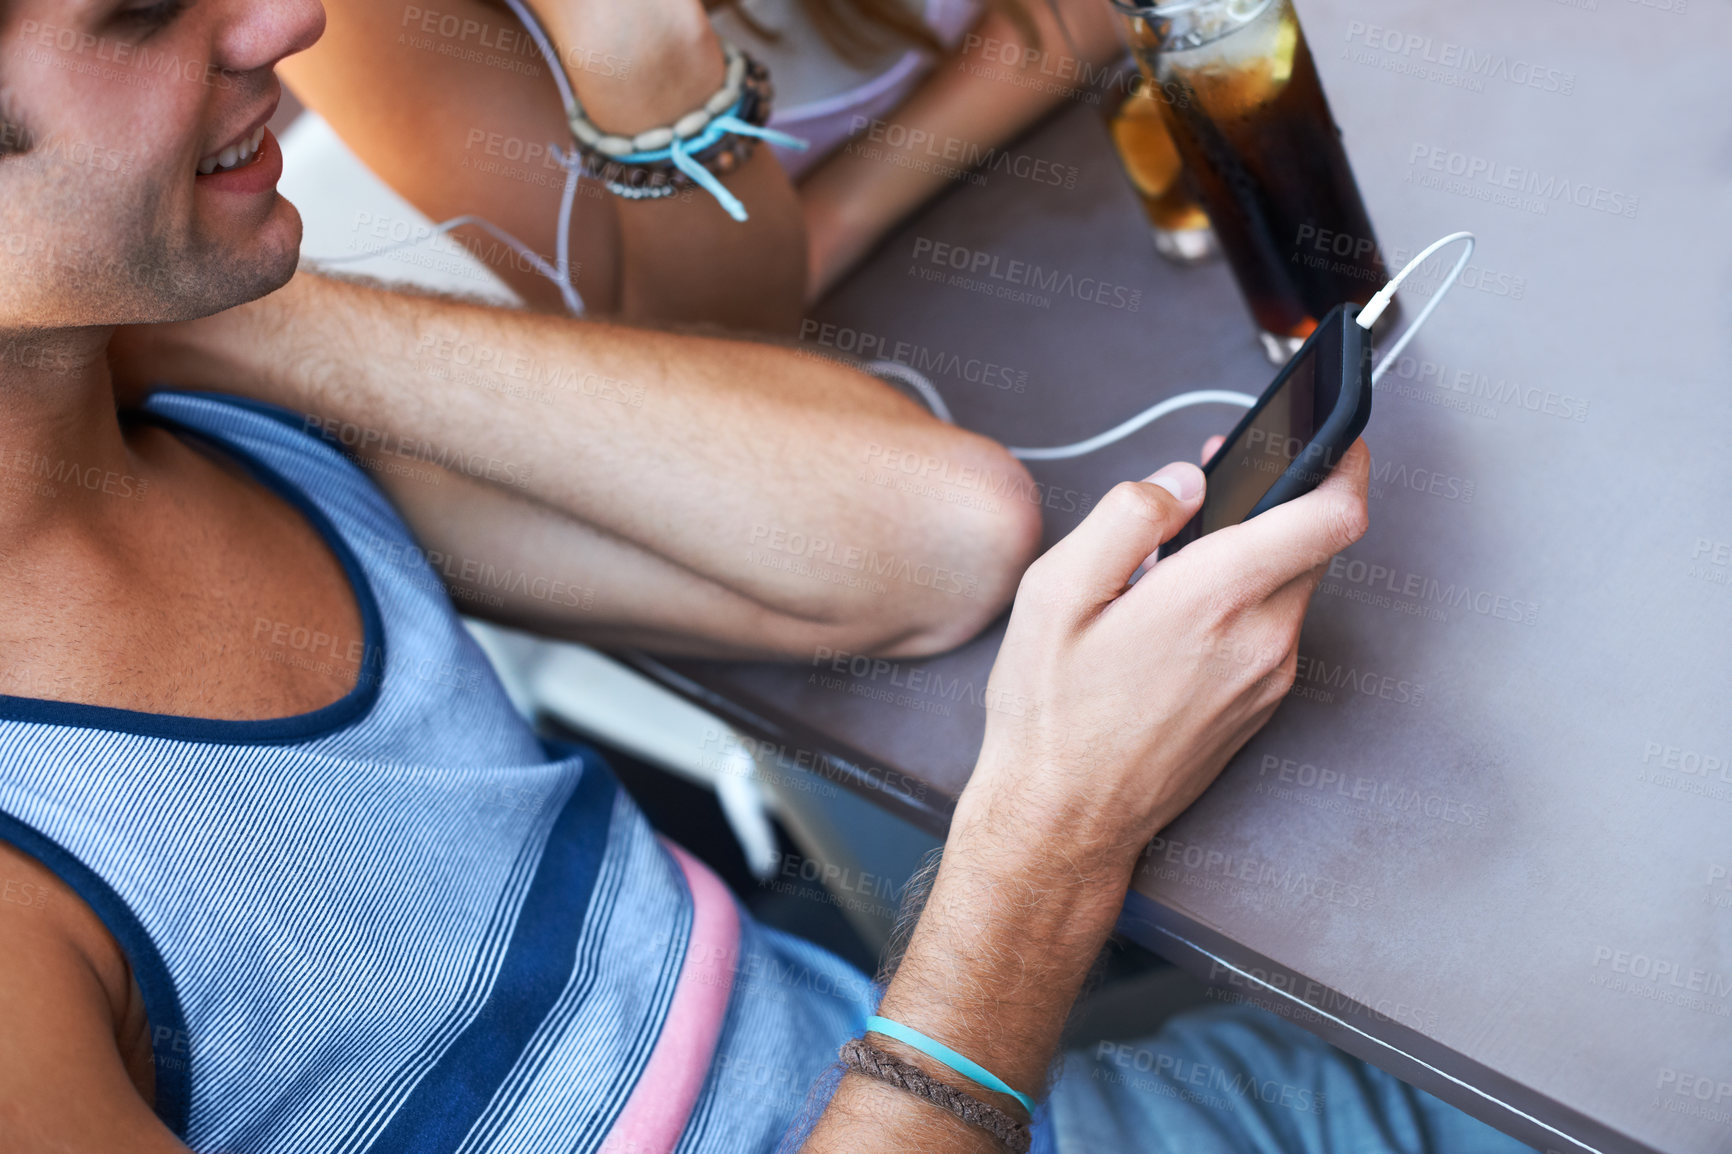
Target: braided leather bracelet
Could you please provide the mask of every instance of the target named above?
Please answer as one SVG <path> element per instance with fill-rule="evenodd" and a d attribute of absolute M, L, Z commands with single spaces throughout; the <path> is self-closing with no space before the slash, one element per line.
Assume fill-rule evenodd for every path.
<path fill-rule="evenodd" d="M 845 1044 L 838 1053 L 846 1068 L 909 1092 L 947 1111 L 970 1125 L 989 1133 L 1011 1154 L 1026 1154 L 1032 1144 L 1029 1125 L 1018 1122 L 1002 1110 L 932 1077 L 917 1067 L 901 1061 L 859 1037 Z"/>

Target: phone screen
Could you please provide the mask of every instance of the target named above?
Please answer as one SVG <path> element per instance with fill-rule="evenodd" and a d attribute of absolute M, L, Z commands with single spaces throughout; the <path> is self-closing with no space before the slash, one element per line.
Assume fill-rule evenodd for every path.
<path fill-rule="evenodd" d="M 1199 512 L 1162 547 L 1160 556 L 1169 556 L 1199 537 L 1242 522 L 1270 507 L 1295 498 L 1320 483 L 1367 424 L 1372 401 L 1371 348 L 1367 334 L 1355 322 L 1358 306 L 1342 304 L 1331 311 L 1230 433 L 1227 441 L 1205 465 L 1206 494 Z"/>
<path fill-rule="evenodd" d="M 1208 467 L 1207 495 L 1200 513 L 1202 535 L 1244 521 L 1272 486 L 1311 443 L 1339 400 L 1340 376 L 1327 365 L 1319 372 L 1319 358 L 1325 358 L 1327 341 L 1310 342 L 1287 368 L 1283 385 L 1252 417 L 1238 437 L 1223 446 Z"/>
<path fill-rule="evenodd" d="M 1315 356 L 1308 356 L 1294 365 L 1283 388 L 1255 416 L 1236 441 L 1223 445 L 1209 472 L 1207 494 L 1203 507 L 1201 531 L 1206 534 L 1243 521 L 1316 432 Z"/>

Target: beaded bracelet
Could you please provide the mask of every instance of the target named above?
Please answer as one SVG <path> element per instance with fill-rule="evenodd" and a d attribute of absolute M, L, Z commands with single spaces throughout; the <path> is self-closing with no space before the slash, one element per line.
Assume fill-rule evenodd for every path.
<path fill-rule="evenodd" d="M 673 125 L 647 130 L 632 137 L 604 133 L 587 119 L 581 108 L 574 106 L 568 113 L 568 120 L 574 136 L 582 146 L 615 160 L 633 154 L 665 149 L 676 139 L 690 139 L 702 133 L 712 121 L 737 106 L 746 74 L 749 57 L 734 45 L 724 42 L 723 48 L 726 65 L 726 77 L 723 85 L 704 105 L 680 118 Z"/>
<path fill-rule="evenodd" d="M 697 183 L 672 160 L 672 145 L 649 152 L 609 156 L 579 141 L 576 149 L 582 171 L 593 178 L 633 188 L 686 187 Z M 680 140 L 682 150 L 710 170 L 724 175 L 734 170 L 748 158 L 756 142 L 754 136 L 730 134 L 713 118 L 697 136 Z M 739 99 L 721 114 L 755 126 L 767 118 L 769 106 L 767 95 L 748 84 Z M 767 71 L 763 83 L 768 86 Z"/>
<path fill-rule="evenodd" d="M 725 84 L 702 105 L 666 128 L 649 130 L 630 137 L 604 133 L 587 118 L 547 33 L 525 0 L 504 0 L 525 28 L 548 66 L 567 111 L 567 122 L 576 145 L 570 152 L 556 147 L 552 152 L 568 173 L 562 221 L 567 218 L 576 180 L 586 174 L 599 179 L 614 195 L 633 200 L 663 199 L 694 183 L 709 192 L 736 222 L 748 219 L 744 206 L 716 178 L 714 172 L 728 173 L 744 162 L 759 138 L 792 149 L 807 149 L 807 141 L 767 128 L 773 94 L 768 71 L 738 48 L 724 42 Z"/>
<path fill-rule="evenodd" d="M 601 181 L 613 194 L 632 200 L 664 198 L 691 184 L 705 188 L 737 222 L 748 219 L 744 207 L 715 177 L 732 172 L 749 158 L 758 138 L 790 148 L 805 149 L 808 142 L 765 127 L 770 115 L 774 92 L 767 69 L 736 46 L 723 42 L 727 73 L 722 87 L 701 106 L 668 126 L 647 130 L 630 137 L 605 133 L 589 120 L 573 95 L 568 102 L 567 117 L 576 145 L 576 160 L 583 172 Z"/>
<path fill-rule="evenodd" d="M 678 186 L 668 183 L 652 186 L 634 186 L 613 181 L 603 181 L 604 187 L 612 194 L 623 199 L 636 200 L 661 199 L 679 194 L 683 190 Z"/>

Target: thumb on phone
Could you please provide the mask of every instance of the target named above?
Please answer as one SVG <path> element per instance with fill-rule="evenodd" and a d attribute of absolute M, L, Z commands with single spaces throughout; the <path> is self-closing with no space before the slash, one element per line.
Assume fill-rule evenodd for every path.
<path fill-rule="evenodd" d="M 1159 546 L 1185 525 L 1201 506 L 1205 482 L 1201 469 L 1187 462 L 1174 462 L 1140 482 L 1121 482 L 1106 494 L 1080 525 L 1033 564 L 1025 576 L 1023 588 L 1049 603 L 1068 607 L 1078 616 L 1087 616 L 1122 593 L 1136 570 L 1158 550 Z"/>

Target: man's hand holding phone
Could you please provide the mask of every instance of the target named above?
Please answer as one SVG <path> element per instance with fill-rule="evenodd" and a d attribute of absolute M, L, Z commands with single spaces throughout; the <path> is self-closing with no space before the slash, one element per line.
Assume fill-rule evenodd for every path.
<path fill-rule="evenodd" d="M 1088 859 L 1122 883 L 1148 840 L 1195 799 L 1250 736 L 1266 722 L 1292 684 L 1305 611 L 1331 557 L 1364 535 L 1370 452 L 1358 439 L 1318 488 L 1247 521 L 1217 530 L 1153 565 L 1131 586 L 1131 575 L 1195 514 L 1202 500 L 1203 474 L 1188 464 L 1171 464 L 1146 481 L 1118 485 L 1077 529 L 1036 562 L 1022 579 L 1006 638 L 989 683 L 989 719 L 979 764 L 958 808 L 958 824 L 973 820 L 1014 841 L 1056 835 L 1074 844 L 1079 865 Z"/>
<path fill-rule="evenodd" d="M 987 693 L 988 721 L 978 764 L 958 804 L 937 878 L 879 1013 L 941 1040 L 1028 1094 L 1041 1090 L 1066 1016 L 1119 913 L 1138 857 L 1149 840 L 1197 797 L 1274 711 L 1293 681 L 1303 615 L 1330 559 L 1366 532 L 1369 452 L 1356 440 L 1319 487 L 1243 523 L 1221 528 L 1134 576 L 1201 508 L 1205 479 L 1198 467 L 1182 462 L 1114 488 L 1076 529 L 1031 566 L 1021 583 Z M 809 1150 L 850 1150 L 881 1136 L 946 1143 L 946 1150 L 992 1149 L 978 1134 L 899 1093 L 858 1078 L 845 1081 Z"/>

